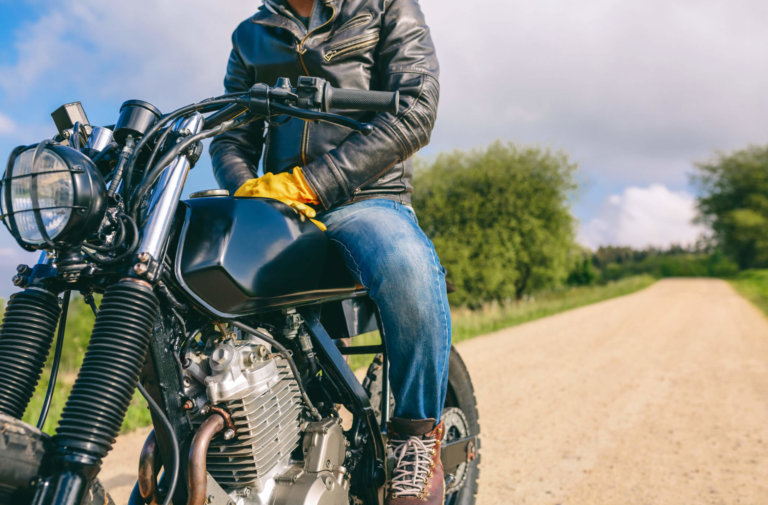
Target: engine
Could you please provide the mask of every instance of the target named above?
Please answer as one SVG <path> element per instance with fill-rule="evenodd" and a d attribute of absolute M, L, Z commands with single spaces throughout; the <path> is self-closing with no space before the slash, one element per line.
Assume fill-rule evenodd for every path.
<path fill-rule="evenodd" d="M 338 417 L 309 422 L 305 416 L 299 386 L 285 358 L 273 352 L 267 343 L 253 336 L 232 333 L 226 338 L 186 356 L 191 360 L 185 371 L 185 393 L 196 405 L 192 419 L 194 426 L 199 426 L 211 411 L 225 411 L 231 421 L 221 435 L 212 440 L 207 453 L 208 495 L 221 498 L 222 503 L 233 502 L 238 505 L 331 504 L 348 503 L 349 480 L 344 465 L 347 443 Z"/>

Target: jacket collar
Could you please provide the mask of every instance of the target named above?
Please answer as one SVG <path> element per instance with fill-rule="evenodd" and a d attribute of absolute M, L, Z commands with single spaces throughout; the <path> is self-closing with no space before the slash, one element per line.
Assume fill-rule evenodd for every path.
<path fill-rule="evenodd" d="M 288 9 L 287 7 L 277 0 L 264 0 L 263 4 L 251 19 L 253 23 L 285 29 L 291 33 L 298 40 L 302 40 L 308 35 L 307 30 Z M 330 8 L 332 13 L 331 17 L 323 21 L 322 26 L 330 25 L 338 14 L 340 0 L 316 0 L 316 6 L 322 6 Z"/>

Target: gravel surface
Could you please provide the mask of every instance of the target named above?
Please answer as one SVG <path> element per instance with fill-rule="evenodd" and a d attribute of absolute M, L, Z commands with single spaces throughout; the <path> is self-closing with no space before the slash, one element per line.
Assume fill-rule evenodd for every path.
<path fill-rule="evenodd" d="M 756 309 L 740 297 L 724 281 L 692 279 L 661 281 L 638 293 L 585 307 L 460 343 L 459 349 L 471 372 L 480 408 L 483 444 L 479 504 L 645 505 L 722 504 L 768 504 L 768 320 Z M 100 477 L 118 503 L 125 503 L 135 478 L 138 454 L 148 429 L 120 437 Z"/>

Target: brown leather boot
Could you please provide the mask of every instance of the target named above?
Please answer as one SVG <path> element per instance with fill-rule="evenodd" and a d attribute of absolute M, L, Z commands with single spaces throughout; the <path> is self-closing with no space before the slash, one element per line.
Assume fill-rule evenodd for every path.
<path fill-rule="evenodd" d="M 442 421 L 435 426 L 435 419 L 411 420 L 400 418 L 393 418 L 388 426 L 389 443 L 394 453 L 395 463 L 386 501 L 386 505 L 442 505 L 444 501 L 444 474 L 440 454 L 444 430 Z"/>

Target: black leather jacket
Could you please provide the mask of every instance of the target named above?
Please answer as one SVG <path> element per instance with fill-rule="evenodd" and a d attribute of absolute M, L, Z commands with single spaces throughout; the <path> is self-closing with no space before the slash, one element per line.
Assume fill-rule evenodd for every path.
<path fill-rule="evenodd" d="M 430 34 L 417 0 L 317 0 L 308 30 L 279 0 L 265 0 L 259 11 L 235 30 L 224 84 L 227 92 L 245 91 L 258 81 L 273 85 L 278 77 L 289 77 L 294 84 L 299 75 L 322 76 L 334 87 L 400 91 L 399 113 L 357 114 L 352 117 L 371 122 L 375 131 L 368 136 L 326 123 L 309 123 L 296 119 L 274 121 L 266 130 L 262 120 L 215 137 L 210 149 L 215 175 L 220 185 L 232 192 L 246 180 L 255 177 L 259 160 L 264 149 L 264 170 L 276 173 L 300 166 L 325 209 L 371 197 L 383 197 L 406 203 L 410 203 L 412 167 L 409 157 L 428 143 L 435 120 L 439 93 L 438 64 Z"/>

